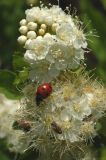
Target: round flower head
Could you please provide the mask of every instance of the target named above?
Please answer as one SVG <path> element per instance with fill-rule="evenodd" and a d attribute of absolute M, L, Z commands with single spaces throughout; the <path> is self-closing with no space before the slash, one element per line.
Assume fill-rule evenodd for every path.
<path fill-rule="evenodd" d="M 35 75 L 35 77 L 31 76 L 32 80 L 40 79 L 39 80 L 40 82 L 44 81 L 43 76 L 38 77 L 37 71 L 31 66 L 38 65 L 39 63 L 39 68 L 42 64 L 42 61 L 49 64 L 48 65 L 47 72 L 52 73 L 52 67 L 59 75 L 61 71 L 63 71 L 67 69 L 76 69 L 79 67 L 80 63 L 81 60 L 84 59 L 84 49 L 88 47 L 87 46 L 86 38 L 82 30 L 75 21 L 77 21 L 72 16 L 68 14 L 68 15 L 58 6 L 53 6 L 49 8 L 43 6 L 39 7 L 32 7 L 31 9 L 27 9 L 25 13 L 26 13 L 26 20 L 25 18 L 22 22 L 22 19 L 20 23 L 21 26 L 19 30 L 22 35 L 18 39 L 19 43 L 24 44 L 24 48 L 26 49 L 26 54 L 25 52 L 24 57 L 31 67 L 31 69 Z M 47 80 L 50 82 L 51 78 Z M 42 72 L 43 70 L 45 68 L 42 68 Z M 42 73 L 43 72 L 39 73 L 41 75 Z"/>
<path fill-rule="evenodd" d="M 56 156 L 58 152 L 58 160 L 61 156 L 63 160 L 66 155 L 71 155 L 78 154 L 87 147 L 83 145 L 97 135 L 96 125 L 98 121 L 103 115 L 106 109 L 106 105 L 105 100 L 106 96 L 104 88 L 96 81 L 91 81 L 87 75 L 82 75 L 81 73 L 78 75 L 66 72 L 59 76 L 56 80 L 51 82 L 52 90 L 49 95 L 38 104 L 35 100 L 35 94 L 39 87 L 38 84 L 35 88 L 35 83 L 30 84 L 25 87 L 23 91 L 25 95 L 24 107 L 20 108 L 17 113 L 16 119 L 21 120 L 23 119 L 30 122 L 31 128 L 30 132 L 25 133 L 24 138 L 28 145 L 30 147 L 38 149 L 40 152 L 48 155 L 49 159 L 51 155 Z M 75 149 L 79 150 L 75 153 Z M 49 156 L 48 151 L 50 154 Z"/>

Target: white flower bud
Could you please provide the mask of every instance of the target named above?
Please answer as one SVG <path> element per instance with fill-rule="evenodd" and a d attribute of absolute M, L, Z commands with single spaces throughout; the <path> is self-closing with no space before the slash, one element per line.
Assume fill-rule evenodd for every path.
<path fill-rule="evenodd" d="M 30 49 L 30 42 L 33 40 L 29 39 L 28 39 L 25 44 L 25 48 L 28 49 Z"/>
<path fill-rule="evenodd" d="M 22 19 L 20 22 L 21 27 L 22 26 L 26 26 L 27 22 L 26 19 Z"/>
<path fill-rule="evenodd" d="M 21 44 L 25 44 L 25 43 L 27 39 L 27 37 L 23 35 L 19 37 L 17 38 L 19 39 L 17 39 L 20 45 Z"/>
<path fill-rule="evenodd" d="M 57 23 L 53 23 L 52 26 L 52 31 L 55 32 L 56 32 L 56 28 L 60 25 Z"/>
<path fill-rule="evenodd" d="M 32 31 L 29 31 L 27 34 L 27 38 L 31 39 L 35 39 L 36 37 L 36 32 Z"/>
<path fill-rule="evenodd" d="M 28 25 L 28 29 L 33 31 L 37 29 L 37 23 L 31 22 L 29 22 Z"/>
<path fill-rule="evenodd" d="M 41 24 L 41 28 L 45 30 L 46 30 L 47 26 L 46 24 Z"/>
<path fill-rule="evenodd" d="M 29 29 L 25 26 L 21 26 L 19 29 L 20 33 L 22 34 L 26 34 L 28 30 Z"/>
<path fill-rule="evenodd" d="M 39 35 L 43 36 L 45 34 L 45 30 L 43 29 L 39 29 Z"/>

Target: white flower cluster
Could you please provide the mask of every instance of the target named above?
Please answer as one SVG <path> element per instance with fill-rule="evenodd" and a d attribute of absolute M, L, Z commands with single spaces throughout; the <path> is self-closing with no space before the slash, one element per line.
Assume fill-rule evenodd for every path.
<path fill-rule="evenodd" d="M 18 42 L 23 45 L 26 50 L 24 56 L 25 60 L 29 63 L 31 68 L 29 76 L 32 81 L 23 89 L 24 94 L 25 98 L 23 101 L 22 106 L 15 115 L 16 121 L 14 124 L 18 124 L 19 129 L 23 130 L 24 134 L 24 139 L 29 148 L 35 148 L 45 155 L 41 156 L 41 160 L 59 160 L 57 159 L 66 160 L 70 160 L 70 157 L 75 157 L 71 159 L 75 159 L 80 160 L 83 156 L 81 156 L 81 151 L 84 150 L 86 154 L 85 148 L 86 150 L 86 142 L 90 142 L 91 139 L 97 135 L 97 123 L 99 119 L 103 116 L 106 109 L 106 95 L 104 87 L 96 81 L 92 81 L 87 74 L 83 73 L 82 75 L 82 69 L 77 70 L 80 66 L 80 62 L 84 59 L 84 53 L 87 46 L 86 37 L 82 29 L 79 24 L 79 21 L 75 19 L 70 15 L 65 13 L 59 6 L 53 6 L 48 8 L 43 6 L 39 7 L 34 7 L 30 9 L 26 10 L 26 19 L 22 19 L 20 22 L 20 26 L 19 30 L 22 35 L 18 38 Z M 71 71 L 76 70 L 76 73 Z"/>
<path fill-rule="evenodd" d="M 60 71 L 68 69 L 76 69 L 80 65 L 80 61 L 85 58 L 84 57 L 84 49 L 88 47 L 87 46 L 86 38 L 84 34 L 82 29 L 75 23 L 75 19 L 70 15 L 68 15 L 58 6 L 53 6 L 50 8 L 44 7 L 38 8 L 40 7 L 34 7 L 30 9 L 26 10 L 26 19 L 22 19 L 20 22 L 20 26 L 19 30 L 22 35 L 18 38 L 18 43 L 23 44 L 25 49 L 26 49 L 26 54 L 25 52 L 24 56 L 26 60 L 30 64 L 32 68 L 31 71 L 30 76 L 32 80 L 45 81 L 46 78 L 49 77 L 48 80 L 49 81 L 56 77 L 58 74 L 59 76 Z"/>
<path fill-rule="evenodd" d="M 97 135 L 97 129 L 96 125 L 98 121 L 103 115 L 106 108 L 106 101 L 105 103 L 106 96 L 104 88 L 96 81 L 92 81 L 87 77 L 82 76 L 74 77 L 66 72 L 65 75 L 61 75 L 57 81 L 53 82 L 53 91 L 51 95 L 47 98 L 46 97 L 38 107 L 35 102 L 35 97 L 34 95 L 35 89 L 33 84 L 29 84 L 24 90 L 27 101 L 24 106 L 25 108 L 19 110 L 17 117 L 17 119 L 25 119 L 29 122 L 31 126 L 31 130 L 26 134 L 26 142 L 30 141 L 32 148 L 36 148 L 42 153 L 46 152 L 49 158 L 48 151 L 51 154 L 55 154 L 52 152 L 58 152 L 61 156 L 69 152 L 71 152 L 76 155 L 75 150 L 76 147 L 79 151 L 78 146 L 82 150 L 85 148 L 81 145 L 86 142 L 87 142 Z M 74 147 L 74 152 L 73 150 Z"/>
<path fill-rule="evenodd" d="M 16 100 L 10 100 L 6 98 L 4 94 L 0 94 L 0 138 L 3 138 L 7 137 L 7 136 L 10 132 L 11 125 L 9 120 L 9 116 L 15 113 L 17 109 L 18 109 L 20 105 L 18 101 Z"/>
<path fill-rule="evenodd" d="M 69 141 L 72 143 L 83 141 L 85 138 L 85 141 L 91 137 L 94 137 L 96 134 L 96 129 L 95 131 L 96 126 L 96 123 L 99 118 L 103 116 L 103 109 L 104 111 L 106 106 L 105 101 L 105 97 L 101 94 L 103 94 L 103 90 L 99 88 L 95 88 L 98 86 L 94 86 L 87 84 L 81 87 L 81 85 L 79 88 L 77 84 L 71 83 L 66 82 L 62 84 L 59 81 L 60 85 L 56 83 L 56 89 L 51 96 L 50 99 L 47 100 L 46 109 L 44 110 L 51 110 L 51 113 L 53 113 L 53 115 L 51 115 L 51 121 L 55 121 L 61 128 L 62 130 L 62 134 L 55 134 L 55 135 L 58 139 L 63 140 Z M 87 82 L 86 80 L 83 81 Z M 47 113 L 47 111 L 44 112 Z M 48 115 L 44 116 L 47 117 L 47 116 Z M 77 85 L 77 89 L 76 87 Z"/>
<path fill-rule="evenodd" d="M 12 100 L 7 98 L 4 94 L 0 93 L 0 139 L 2 139 L 6 138 L 7 142 L 8 145 L 10 150 L 17 152 L 17 149 L 20 153 L 24 150 L 24 146 L 25 148 L 27 144 L 22 141 L 21 143 L 20 140 L 23 134 L 23 133 L 20 129 L 17 133 L 16 131 L 12 129 L 12 127 L 14 120 L 13 116 L 18 109 L 20 108 L 20 104 L 19 100 Z"/>

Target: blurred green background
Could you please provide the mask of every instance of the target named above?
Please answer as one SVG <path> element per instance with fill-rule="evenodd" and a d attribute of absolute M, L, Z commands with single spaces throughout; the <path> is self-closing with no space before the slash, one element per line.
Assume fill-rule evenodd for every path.
<path fill-rule="evenodd" d="M 20 47 L 17 42 L 17 38 L 19 35 L 18 29 L 19 27 L 19 21 L 23 18 L 25 17 L 25 9 L 30 8 L 26 2 L 26 0 L 0 0 L 0 92 L 3 92 L 9 98 L 14 99 L 19 98 L 20 93 L 19 92 L 16 88 L 16 83 L 17 85 L 20 81 L 21 74 L 18 72 L 23 69 L 24 75 L 23 80 L 27 75 L 24 66 L 28 65 L 22 60 L 23 51 Z M 76 7 L 77 13 L 77 14 L 84 23 L 85 28 L 85 32 L 90 33 L 92 33 L 89 31 L 93 31 L 93 34 L 99 36 L 97 37 L 93 36 L 89 36 L 88 38 L 89 48 L 91 49 L 90 53 L 85 55 L 85 57 L 87 65 L 87 70 L 95 69 L 94 70 L 95 74 L 106 84 L 106 54 L 105 50 L 106 46 L 106 0 L 60 0 L 60 5 L 63 9 L 71 4 L 72 12 Z M 97 141 L 96 147 L 97 148 L 98 146 L 98 156 L 100 160 L 106 160 L 106 128 L 105 124 L 106 120 L 104 118 L 102 121 L 101 119 L 102 125 L 102 127 L 100 132 L 101 138 L 101 142 Z M 10 153 L 7 149 L 4 140 L 3 140 L 1 141 L 0 142 L 0 160 L 10 160 L 14 159 L 14 153 Z M 21 157 L 21 159 L 30 160 L 31 154 L 34 160 L 33 154 L 29 153 Z M 57 4 L 57 0 L 43 0 L 45 4 L 46 3 L 50 2 L 53 4 Z M 103 145 L 97 145 L 97 144 L 102 143 L 103 141 Z"/>

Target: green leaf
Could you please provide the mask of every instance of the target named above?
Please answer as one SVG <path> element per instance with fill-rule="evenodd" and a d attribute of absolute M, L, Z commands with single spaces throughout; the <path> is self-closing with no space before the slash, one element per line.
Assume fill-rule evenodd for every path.
<path fill-rule="evenodd" d="M 106 136 L 106 117 L 104 117 L 100 120 L 101 126 L 101 128 L 99 132 L 105 136 Z"/>
<path fill-rule="evenodd" d="M 97 33 L 95 34 L 99 36 L 98 38 L 93 36 L 94 37 L 87 37 L 91 42 L 87 41 L 89 42 L 90 49 L 91 48 L 98 60 L 97 72 L 100 77 L 106 82 L 106 75 L 105 77 L 106 72 L 105 68 L 106 60 L 106 51 L 105 53 L 106 42 L 105 37 L 106 39 L 106 19 L 103 13 L 99 11 L 97 7 L 93 5 L 92 1 L 85 0 L 81 0 L 80 2 L 80 6 L 82 14 L 82 17 L 85 23 L 86 26 L 89 22 L 88 19 L 89 19 L 91 23 L 87 26 L 86 30 L 88 31 L 92 31 L 92 30 L 96 29 Z M 88 17 L 86 18 L 85 19 L 85 14 Z M 100 71 L 102 71 L 103 74 L 102 75 Z"/>
<path fill-rule="evenodd" d="M 13 57 L 13 67 L 15 71 L 19 71 L 23 69 L 24 67 L 28 67 L 28 63 L 25 61 L 23 56 L 22 53 L 18 53 L 18 52 L 14 54 Z"/>
<path fill-rule="evenodd" d="M 105 9 L 106 9 L 106 0 L 101 0 Z"/>
<path fill-rule="evenodd" d="M 7 90 L 6 88 L 0 87 L 0 93 L 3 93 L 8 99 L 17 100 L 15 99 L 20 99 L 21 98 L 21 94 L 20 93 L 18 94 L 19 93 L 15 94 Z"/>
<path fill-rule="evenodd" d="M 16 77 L 16 74 L 10 71 L 6 70 L 0 70 L 0 92 L 4 93 L 7 97 L 8 98 L 16 99 L 14 98 L 17 97 L 15 98 L 19 97 L 18 98 L 20 97 L 20 93 L 17 89 L 16 86 L 13 85 L 14 81 Z"/>
<path fill-rule="evenodd" d="M 11 89 L 13 83 L 15 78 L 16 74 L 8 70 L 0 70 L 0 86 L 5 87 L 9 89 Z"/>
<path fill-rule="evenodd" d="M 101 154 L 101 159 L 99 160 L 106 160 L 106 147 L 102 149 Z"/>
<path fill-rule="evenodd" d="M 16 78 L 14 82 L 14 85 L 19 85 L 17 84 L 24 83 L 28 78 L 29 74 L 28 69 L 24 67 L 25 68 L 21 71 L 19 73 Z"/>
<path fill-rule="evenodd" d="M 0 151 L 0 160 L 10 160 L 5 154 Z"/>

